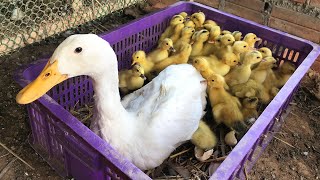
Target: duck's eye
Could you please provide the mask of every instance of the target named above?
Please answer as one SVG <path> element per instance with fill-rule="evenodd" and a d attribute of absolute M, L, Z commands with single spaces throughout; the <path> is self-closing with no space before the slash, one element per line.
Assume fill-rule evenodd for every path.
<path fill-rule="evenodd" d="M 265 53 L 265 51 L 263 50 L 260 52 Z"/>
<path fill-rule="evenodd" d="M 197 59 L 196 61 L 193 62 L 198 63 Z"/>
<path fill-rule="evenodd" d="M 229 38 L 228 41 L 231 41 Z"/>
<path fill-rule="evenodd" d="M 214 80 L 212 80 L 210 81 L 214 82 Z"/>
<path fill-rule="evenodd" d="M 237 62 L 235 59 L 233 62 Z"/>
<path fill-rule="evenodd" d="M 135 57 L 138 59 L 140 57 Z"/>
<path fill-rule="evenodd" d="M 77 47 L 75 50 L 75 53 L 79 53 L 82 52 L 82 48 L 81 47 Z"/>
<path fill-rule="evenodd" d="M 245 46 L 247 45 L 243 46 L 245 48 L 248 46 Z"/>
<path fill-rule="evenodd" d="M 136 71 L 139 72 L 138 68 Z"/>
<path fill-rule="evenodd" d="M 224 35 L 224 33 L 221 33 L 221 35 Z"/>
<path fill-rule="evenodd" d="M 178 21 L 183 21 L 181 19 Z"/>
<path fill-rule="evenodd" d="M 169 45 L 167 42 L 166 45 Z"/>
<path fill-rule="evenodd" d="M 52 74 L 49 72 L 45 74 L 45 77 L 48 77 Z"/>
<path fill-rule="evenodd" d="M 192 33 L 194 33 L 194 30 L 192 30 Z"/>
<path fill-rule="evenodd" d="M 257 57 L 257 59 L 260 59 L 260 57 Z"/>
<path fill-rule="evenodd" d="M 253 38 L 256 39 L 256 37 Z"/>

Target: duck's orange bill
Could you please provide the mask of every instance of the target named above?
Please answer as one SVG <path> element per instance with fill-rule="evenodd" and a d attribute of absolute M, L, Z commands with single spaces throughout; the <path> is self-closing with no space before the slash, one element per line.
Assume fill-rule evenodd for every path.
<path fill-rule="evenodd" d="M 42 71 L 37 78 L 20 91 L 17 95 L 16 98 L 17 103 L 22 104 L 27 104 L 32 102 L 36 100 L 46 93 L 48 91 L 54 86 L 67 79 L 67 75 L 59 73 L 58 68 L 58 61 L 56 60 L 51 65 L 50 61 L 48 62 Z"/>

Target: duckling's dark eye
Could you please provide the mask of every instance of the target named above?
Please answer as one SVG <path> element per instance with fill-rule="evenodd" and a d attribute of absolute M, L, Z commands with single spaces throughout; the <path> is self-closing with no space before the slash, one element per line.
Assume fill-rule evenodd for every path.
<path fill-rule="evenodd" d="M 181 19 L 178 21 L 183 21 Z"/>
<path fill-rule="evenodd" d="M 49 72 L 45 74 L 45 77 L 48 77 L 52 74 Z"/>
<path fill-rule="evenodd" d="M 212 80 L 210 81 L 214 82 L 214 80 Z"/>
<path fill-rule="evenodd" d="M 138 68 L 136 71 L 139 72 Z"/>
<path fill-rule="evenodd" d="M 253 38 L 256 39 L 256 37 Z"/>
<path fill-rule="evenodd" d="M 233 62 L 237 62 L 235 59 Z"/>
<path fill-rule="evenodd" d="M 264 53 L 266 51 L 262 50 L 261 52 Z"/>
<path fill-rule="evenodd" d="M 140 57 L 137 56 L 136 58 L 138 59 Z"/>
<path fill-rule="evenodd" d="M 81 47 L 77 47 L 75 50 L 75 53 L 79 53 L 82 52 L 82 48 Z"/>
<path fill-rule="evenodd" d="M 198 63 L 197 59 L 196 61 L 193 62 Z"/>
<path fill-rule="evenodd" d="M 195 30 L 192 30 L 192 34 L 194 31 Z"/>
<path fill-rule="evenodd" d="M 245 46 L 247 45 L 243 46 L 245 48 L 248 46 Z"/>
<path fill-rule="evenodd" d="M 260 57 L 257 57 L 257 59 L 260 59 Z"/>
<path fill-rule="evenodd" d="M 221 33 L 221 35 L 224 35 L 224 33 Z"/>
<path fill-rule="evenodd" d="M 169 45 L 167 42 L 166 45 Z"/>
<path fill-rule="evenodd" d="M 231 41 L 229 38 L 228 41 Z"/>

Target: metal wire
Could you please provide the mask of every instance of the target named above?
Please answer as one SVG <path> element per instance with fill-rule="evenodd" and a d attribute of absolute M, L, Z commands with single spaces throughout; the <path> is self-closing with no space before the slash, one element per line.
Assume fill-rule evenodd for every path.
<path fill-rule="evenodd" d="M 0 56 L 19 48 L 39 41 L 47 37 L 54 35 L 71 28 L 102 17 L 110 13 L 124 8 L 144 0 L 0 0 Z"/>

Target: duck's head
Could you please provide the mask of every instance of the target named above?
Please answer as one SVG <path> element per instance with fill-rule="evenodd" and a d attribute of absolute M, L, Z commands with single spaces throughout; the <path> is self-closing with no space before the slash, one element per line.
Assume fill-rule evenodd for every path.
<path fill-rule="evenodd" d="M 38 77 L 18 93 L 16 100 L 19 104 L 27 104 L 33 102 L 44 94 L 57 84 L 69 78 L 81 75 L 98 76 L 105 72 L 107 67 L 110 68 L 117 68 L 117 59 L 115 53 L 107 41 L 104 40 L 98 36 L 93 34 L 85 34 L 81 35 L 73 35 L 64 40 L 56 49 L 46 65 Z"/>
<path fill-rule="evenodd" d="M 271 57 L 266 57 L 262 59 L 260 63 L 259 63 L 257 68 L 262 69 L 270 69 L 274 67 L 277 67 L 277 60 L 275 58 Z"/>
<path fill-rule="evenodd" d="M 226 52 L 228 53 L 224 53 L 222 56 L 221 61 L 225 63 L 227 65 L 232 67 L 238 65 L 239 65 L 239 60 L 237 56 L 232 52 Z"/>
<path fill-rule="evenodd" d="M 132 59 L 132 65 L 137 64 L 135 63 L 140 63 L 140 64 L 144 61 L 146 60 L 146 53 L 144 51 L 140 50 L 138 52 L 137 50 L 134 54 L 133 52 Z"/>
<path fill-rule="evenodd" d="M 256 34 L 252 33 L 249 33 L 247 34 L 246 35 L 244 38 L 244 41 L 248 42 L 249 44 L 253 44 L 258 41 L 261 41 L 261 38 L 258 38 Z"/>
<path fill-rule="evenodd" d="M 247 65 L 251 65 L 261 62 L 262 58 L 262 54 L 258 51 L 254 50 L 256 51 L 252 51 L 246 54 L 243 61 L 243 64 Z"/>
<path fill-rule="evenodd" d="M 195 26 L 194 22 L 190 19 L 186 19 L 186 22 L 185 20 L 184 25 L 190 27 L 195 28 Z"/>
<path fill-rule="evenodd" d="M 131 69 L 133 74 L 133 76 L 138 77 L 140 77 L 144 79 L 145 80 L 146 78 L 144 74 L 144 70 L 142 66 L 138 63 L 135 63 L 132 67 Z"/>
<path fill-rule="evenodd" d="M 283 74 L 293 74 L 296 68 L 294 64 L 288 61 L 286 61 L 280 66 L 279 71 Z"/>
<path fill-rule="evenodd" d="M 220 44 L 224 46 L 231 45 L 235 42 L 235 38 L 230 34 L 224 34 L 226 35 L 221 35 L 219 39 L 219 42 L 222 43 Z"/>
<path fill-rule="evenodd" d="M 242 104 L 244 107 L 249 108 L 256 108 L 258 104 L 258 100 L 259 101 L 257 97 L 247 97 L 243 99 Z"/>
<path fill-rule="evenodd" d="M 196 41 L 204 42 L 208 40 L 209 36 L 209 31 L 205 29 L 201 29 L 203 30 L 197 31 L 197 32 L 193 34 L 192 39 Z"/>
<path fill-rule="evenodd" d="M 210 76 L 207 80 L 208 86 L 212 88 L 225 88 L 225 84 L 226 84 L 224 79 L 223 76 L 222 76 L 218 74 L 214 74 Z"/>
<path fill-rule="evenodd" d="M 206 20 L 204 23 L 204 25 L 208 24 L 216 26 L 218 26 L 218 25 L 215 21 L 211 20 Z"/>
<path fill-rule="evenodd" d="M 178 24 L 182 24 L 184 21 L 184 17 L 180 15 L 174 15 L 171 20 L 170 23 L 171 26 L 174 26 Z"/>
<path fill-rule="evenodd" d="M 197 28 L 201 27 L 205 21 L 205 14 L 202 12 L 199 12 L 195 13 L 191 15 L 191 19 L 195 24 Z"/>
<path fill-rule="evenodd" d="M 261 47 L 263 48 L 259 48 L 258 51 L 262 54 L 263 58 L 268 57 L 272 57 L 272 52 L 269 48 L 265 47 Z"/>
<path fill-rule="evenodd" d="M 177 15 L 181 15 L 185 20 L 188 16 L 188 14 L 186 12 L 182 12 Z"/>
<path fill-rule="evenodd" d="M 208 24 L 204 25 L 205 28 L 210 31 L 209 40 L 208 42 L 210 43 L 214 43 L 217 37 L 219 37 L 219 36 L 221 32 L 221 28 L 218 26 L 212 26 L 211 24 Z M 213 27 L 210 27 L 211 26 Z"/>
<path fill-rule="evenodd" d="M 206 59 L 201 57 L 198 57 L 192 60 L 192 65 L 199 71 L 204 71 L 208 69 L 209 67 L 209 63 Z"/>
<path fill-rule="evenodd" d="M 236 41 L 240 41 L 242 38 L 242 32 L 238 31 L 234 31 L 232 34 L 234 37 Z"/>
<path fill-rule="evenodd" d="M 233 34 L 231 32 L 227 30 L 223 30 L 223 32 L 222 30 L 220 35 L 223 35 L 221 36 L 228 34 Z"/>
<path fill-rule="evenodd" d="M 170 51 L 175 52 L 175 49 L 173 47 L 173 42 L 170 38 L 166 38 L 162 40 L 159 45 L 159 48 L 161 48 L 165 50 L 169 50 Z"/>
<path fill-rule="evenodd" d="M 191 37 L 195 31 L 196 30 L 192 27 L 186 26 L 182 29 L 181 34 L 181 36 L 185 36 L 191 38 Z"/>
<path fill-rule="evenodd" d="M 235 41 L 232 47 L 233 51 L 236 53 L 243 53 L 249 51 L 249 46 L 247 42 L 243 41 Z"/>

